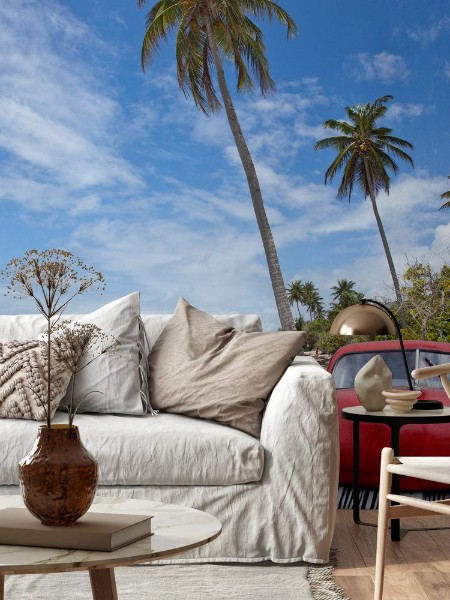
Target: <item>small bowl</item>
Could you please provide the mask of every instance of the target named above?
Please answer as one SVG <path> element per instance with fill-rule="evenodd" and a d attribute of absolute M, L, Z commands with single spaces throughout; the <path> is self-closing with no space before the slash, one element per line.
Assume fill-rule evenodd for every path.
<path fill-rule="evenodd" d="M 417 399 L 422 394 L 421 390 L 411 390 L 391 389 L 389 390 L 383 390 L 382 395 L 386 398 L 386 402 L 392 409 L 395 413 L 405 413 L 410 412 Z"/>

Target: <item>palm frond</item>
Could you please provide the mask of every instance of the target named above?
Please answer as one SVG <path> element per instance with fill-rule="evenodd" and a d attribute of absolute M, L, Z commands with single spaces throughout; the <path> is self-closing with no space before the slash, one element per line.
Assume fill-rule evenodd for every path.
<path fill-rule="evenodd" d="M 348 153 L 348 157 L 343 169 L 343 174 L 342 178 L 341 183 L 338 189 L 337 196 L 340 199 L 347 197 L 349 202 L 350 202 L 355 180 L 357 178 L 358 174 L 360 158 L 357 154 L 353 153 Z"/>
<path fill-rule="evenodd" d="M 398 137 L 390 135 L 392 129 L 382 127 L 384 128 L 374 128 L 372 131 L 372 135 L 381 141 L 381 140 L 385 140 L 387 142 L 400 147 L 414 149 L 414 146 L 408 141 Z"/>
<path fill-rule="evenodd" d="M 396 164 L 387 154 L 373 146 L 372 146 L 366 156 L 371 176 L 372 182 L 375 188 L 376 194 L 380 189 L 384 189 L 385 193 L 389 193 L 390 182 L 390 178 L 386 170 L 386 166 L 392 169 L 395 174 L 399 168 Z M 370 194 L 366 194 L 366 196 Z"/>
<path fill-rule="evenodd" d="M 340 121 L 332 119 L 324 121 L 323 126 L 324 128 L 338 131 L 346 135 L 350 136 L 354 134 L 354 127 L 349 123 L 345 121 Z"/>
<path fill-rule="evenodd" d="M 197 27 L 193 27 L 192 21 L 188 23 L 182 18 L 177 32 L 176 43 L 177 74 L 180 87 L 186 97 L 192 97 L 197 107 L 205 114 L 209 114 L 219 109 L 221 105 L 216 94 L 211 74 L 212 61 L 207 43 L 206 35 Z"/>
<path fill-rule="evenodd" d="M 336 174 L 345 168 L 347 162 L 352 154 L 351 148 L 344 148 L 338 155 L 327 170 L 325 174 L 325 184 L 332 181 Z"/>
<path fill-rule="evenodd" d="M 412 158 L 405 152 L 392 143 L 382 143 L 382 147 L 388 152 L 392 153 L 395 156 L 407 162 L 412 166 L 414 166 L 414 163 Z"/>
<path fill-rule="evenodd" d="M 232 60 L 234 60 L 238 77 L 237 89 L 242 90 L 248 88 L 254 87 L 252 80 L 247 71 L 246 64 L 249 67 L 255 78 L 257 78 L 261 92 L 264 95 L 275 89 L 275 85 L 269 74 L 269 66 L 267 58 L 265 54 L 265 46 L 262 39 L 262 32 L 246 17 L 244 21 L 245 27 L 240 36 L 230 36 L 230 44 L 232 52 Z"/>
<path fill-rule="evenodd" d="M 340 152 L 346 147 L 354 143 L 353 138 L 348 136 L 333 136 L 335 137 L 326 138 L 322 140 L 317 141 L 314 146 L 314 150 L 324 149 L 331 148 L 338 150 Z"/>
<path fill-rule="evenodd" d="M 440 208 L 440 210 L 446 208 L 450 208 L 450 190 L 448 191 L 447 191 L 442 194 L 441 195 L 441 199 L 449 199 L 449 201 L 443 204 Z M 450 179 L 450 176 L 447 177 Z"/>
<path fill-rule="evenodd" d="M 288 38 L 294 37 L 298 33 L 298 28 L 294 21 L 284 9 L 271 0 L 241 0 L 244 10 L 249 12 L 251 14 L 260 19 L 267 17 L 270 21 L 276 18 L 281 24 L 286 26 Z"/>
<path fill-rule="evenodd" d="M 152 7 L 146 17 L 146 30 L 141 51 L 141 63 L 144 70 L 150 65 L 154 55 L 159 49 L 161 41 L 166 41 L 169 33 L 176 27 L 182 16 L 182 4 L 180 0 L 161 0 Z"/>

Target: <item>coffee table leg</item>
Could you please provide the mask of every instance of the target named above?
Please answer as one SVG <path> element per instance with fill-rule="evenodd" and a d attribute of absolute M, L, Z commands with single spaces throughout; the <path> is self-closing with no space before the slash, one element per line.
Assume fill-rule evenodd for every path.
<path fill-rule="evenodd" d="M 90 580 L 92 592 L 93 600 L 118 600 L 114 571 L 113 567 L 103 569 L 93 569 L 89 570 Z M 0 600 L 4 599 L 0 596 Z"/>
<path fill-rule="evenodd" d="M 0 600 L 4 600 L 4 575 L 2 574 L 0 574 Z"/>

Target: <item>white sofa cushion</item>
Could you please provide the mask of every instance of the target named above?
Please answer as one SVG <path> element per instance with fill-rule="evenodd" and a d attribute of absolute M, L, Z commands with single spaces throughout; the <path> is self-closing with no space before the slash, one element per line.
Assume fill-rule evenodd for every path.
<path fill-rule="evenodd" d="M 171 414 L 148 415 L 142 416 L 81 414 L 76 417 L 75 423 L 79 428 L 81 440 L 86 447 L 99 462 L 99 485 L 167 485 L 171 486 L 198 485 L 232 485 L 261 480 L 264 464 L 264 450 L 258 441 L 242 432 L 208 421 Z M 31 450 L 37 435 L 36 422 L 16 419 L 3 419 L 2 424 L 2 437 L 0 447 L 0 481 L 4 486 L 18 483 L 18 462 Z M 57 412 L 53 422 L 57 423 L 66 422 L 66 415 Z"/>

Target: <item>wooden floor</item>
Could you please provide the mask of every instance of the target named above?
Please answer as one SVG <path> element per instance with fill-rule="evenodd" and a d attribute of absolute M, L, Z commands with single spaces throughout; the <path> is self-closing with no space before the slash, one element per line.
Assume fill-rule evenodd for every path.
<path fill-rule="evenodd" d="M 383 600 L 450 600 L 450 530 L 409 531 L 399 543 L 388 540 L 387 549 L 385 584 Z M 337 563 L 334 580 L 345 590 L 351 600 L 372 600 L 374 590 L 373 584 L 375 568 L 376 536 L 377 528 L 353 524 L 351 510 L 338 510 L 333 546 L 338 552 Z M 450 527 L 450 516 L 404 519 L 401 527 Z M 360 511 L 362 520 L 376 523 L 377 510 Z"/>

